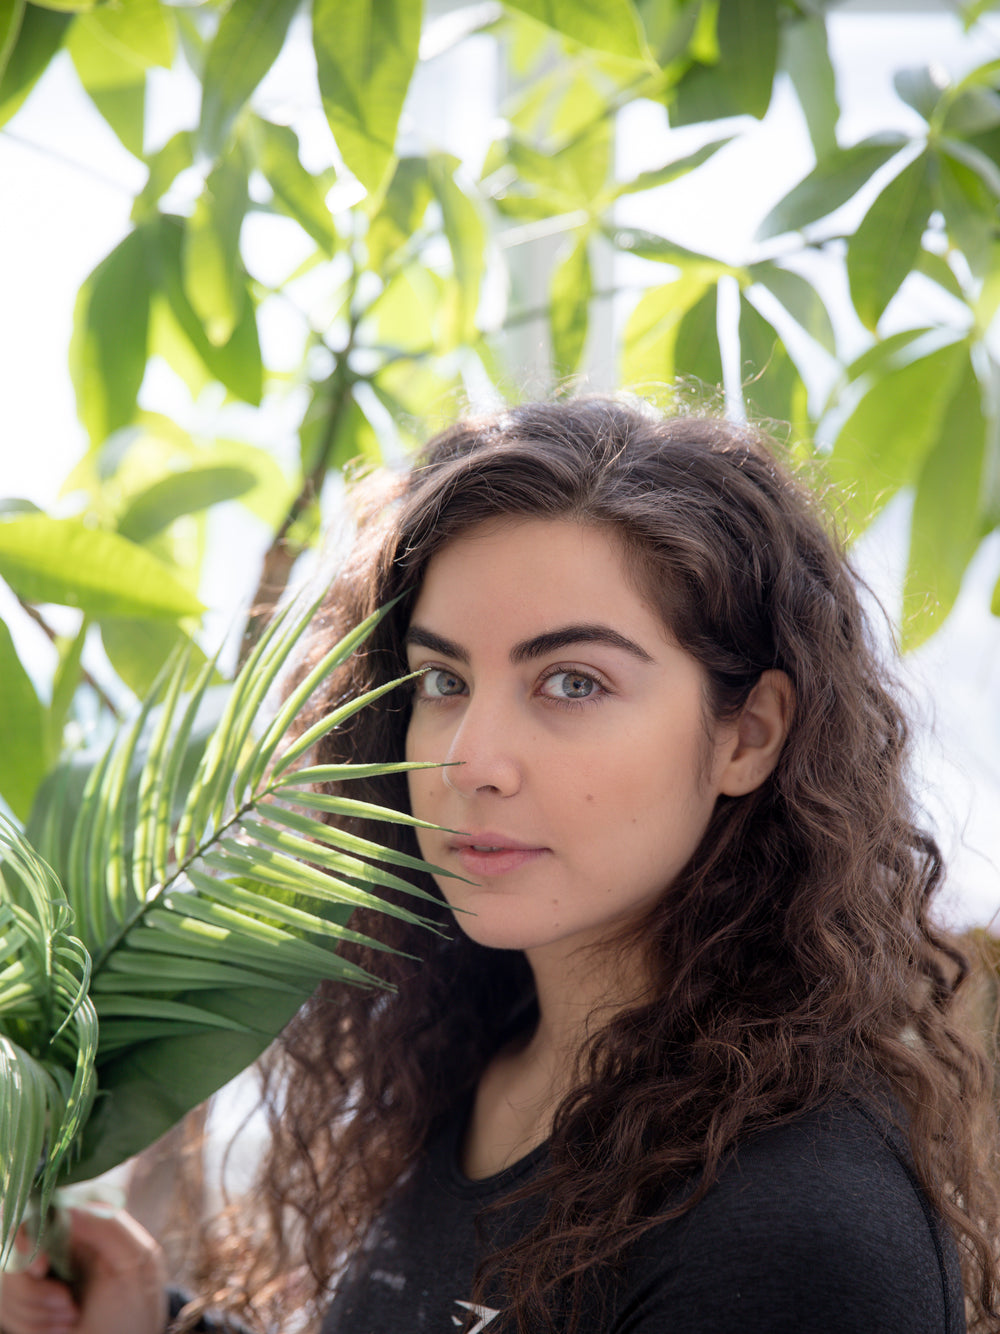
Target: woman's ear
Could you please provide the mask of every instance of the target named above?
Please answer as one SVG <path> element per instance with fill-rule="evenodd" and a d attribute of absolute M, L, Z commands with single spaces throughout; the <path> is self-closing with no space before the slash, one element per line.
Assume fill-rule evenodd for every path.
<path fill-rule="evenodd" d="M 766 670 L 762 675 L 750 694 L 735 725 L 735 731 L 726 745 L 724 765 L 718 781 L 718 792 L 731 796 L 745 795 L 759 787 L 775 768 L 790 727 L 795 707 L 795 692 L 789 677 L 780 670 Z"/>

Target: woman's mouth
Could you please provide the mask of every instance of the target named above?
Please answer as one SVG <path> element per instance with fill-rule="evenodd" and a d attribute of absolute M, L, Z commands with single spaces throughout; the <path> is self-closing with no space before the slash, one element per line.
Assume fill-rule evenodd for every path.
<path fill-rule="evenodd" d="M 451 846 L 467 874 L 474 879 L 500 876 L 519 869 L 547 853 L 547 848 L 528 845 L 515 840 L 492 834 L 477 834 L 454 840 Z"/>

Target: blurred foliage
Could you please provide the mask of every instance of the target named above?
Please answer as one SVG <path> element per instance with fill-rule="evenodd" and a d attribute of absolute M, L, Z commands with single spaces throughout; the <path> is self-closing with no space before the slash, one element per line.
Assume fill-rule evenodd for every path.
<path fill-rule="evenodd" d="M 52 61 L 67 62 L 112 132 L 148 172 L 134 199 L 131 228 L 80 287 L 70 361 L 87 452 L 66 482 L 58 516 L 11 497 L 0 508 L 0 575 L 55 650 L 46 681 L 17 657 L 25 627 L 0 628 L 0 682 L 5 720 L 0 797 L 24 822 L 69 737 L 92 736 L 149 690 L 168 654 L 190 643 L 193 672 L 203 663 L 200 590 L 214 517 L 235 504 L 268 530 L 254 608 L 267 610 L 282 593 L 297 554 L 317 541 L 323 485 L 351 460 L 395 459 L 487 385 L 507 396 L 525 376 L 516 341 L 529 330 L 538 355 L 530 389 L 558 386 L 592 364 L 599 337 L 613 318 L 614 379 L 641 392 L 690 375 L 716 385 L 727 371 L 730 402 L 775 422 L 804 457 L 819 439 L 827 470 L 849 495 L 858 532 L 901 489 L 914 491 L 903 635 L 907 646 L 922 642 L 946 617 L 973 553 L 1000 524 L 1000 388 L 995 339 L 1000 290 L 1000 61 L 985 64 L 950 84 L 930 68 L 901 71 L 896 90 L 913 111 L 915 128 L 844 141 L 822 0 L 532 0 L 450 5 L 423 16 L 417 0 L 250 0 L 176 4 L 153 0 L 9 0 L 0 17 L 0 125 L 10 123 Z M 672 184 L 739 141 L 769 109 L 777 81 L 800 108 L 816 164 L 771 210 L 743 258 L 691 251 L 671 238 Z M 489 43 L 506 97 L 479 170 L 430 143 L 412 90 L 470 42 Z M 642 101 L 661 119 L 663 159 L 630 179 L 616 166 L 616 117 Z M 163 142 L 149 142 L 151 82 L 198 81 L 201 115 Z M 259 88 L 279 59 L 294 64 L 302 100 L 327 126 L 325 158 L 298 115 L 277 110 Z M 295 456 L 241 440 L 233 422 L 263 403 L 297 423 Z M 249 262 L 248 232 L 261 219 L 293 236 L 283 277 L 263 279 Z M 942 315 L 908 328 L 900 293 L 931 292 Z M 662 232 L 624 224 L 637 195 L 650 200 Z M 185 410 L 166 414 L 154 388 L 167 367 Z M 280 363 L 264 333 L 276 308 L 283 319 Z M 965 4 L 968 27 L 996 4 Z M 248 621 L 247 648 L 261 621 Z"/>

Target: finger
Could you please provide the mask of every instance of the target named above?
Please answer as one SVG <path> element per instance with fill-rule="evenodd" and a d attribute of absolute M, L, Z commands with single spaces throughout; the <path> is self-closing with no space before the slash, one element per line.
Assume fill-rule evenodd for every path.
<path fill-rule="evenodd" d="M 116 1272 L 132 1270 L 160 1254 L 158 1245 L 148 1232 L 133 1218 L 123 1211 L 111 1211 L 104 1209 L 72 1208 L 70 1212 L 71 1234 L 74 1246 L 90 1253 L 109 1270 Z"/>

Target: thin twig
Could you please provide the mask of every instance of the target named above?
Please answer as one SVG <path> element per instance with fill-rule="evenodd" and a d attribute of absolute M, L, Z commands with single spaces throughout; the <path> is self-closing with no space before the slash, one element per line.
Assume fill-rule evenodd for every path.
<path fill-rule="evenodd" d="M 80 672 L 82 681 L 93 690 L 105 707 L 117 718 L 121 718 L 121 712 L 101 685 L 81 663 Z M 18 596 L 17 600 L 21 608 L 43 631 L 54 645 L 60 636 L 47 622 L 35 606 Z"/>

